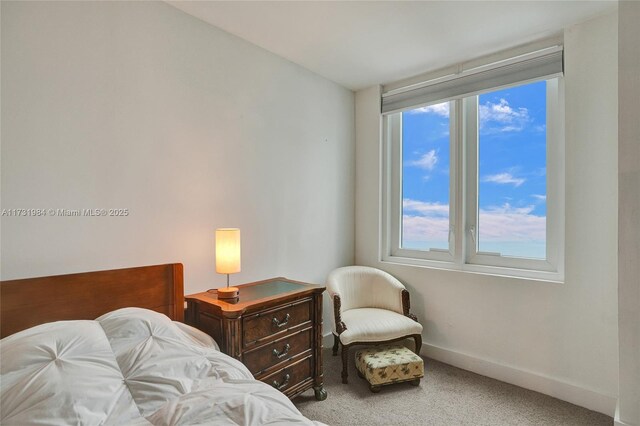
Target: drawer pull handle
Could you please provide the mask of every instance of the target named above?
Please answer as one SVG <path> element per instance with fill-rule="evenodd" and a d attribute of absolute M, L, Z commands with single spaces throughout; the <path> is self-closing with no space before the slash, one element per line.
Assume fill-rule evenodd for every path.
<path fill-rule="evenodd" d="M 287 313 L 282 321 L 280 321 L 275 317 L 273 318 L 272 323 L 274 326 L 280 328 L 287 324 L 290 318 L 290 314 L 288 313 Z"/>
<path fill-rule="evenodd" d="M 290 379 L 290 374 L 287 373 L 283 378 L 284 378 L 283 382 L 281 383 L 275 380 L 273 381 L 272 386 L 278 390 L 280 390 L 286 386 L 287 386 L 288 383 Z"/>
<path fill-rule="evenodd" d="M 287 343 L 283 348 L 281 352 L 278 352 L 277 349 L 273 349 L 273 354 L 276 358 L 280 359 L 287 355 L 289 351 L 290 347 L 290 344 Z"/>

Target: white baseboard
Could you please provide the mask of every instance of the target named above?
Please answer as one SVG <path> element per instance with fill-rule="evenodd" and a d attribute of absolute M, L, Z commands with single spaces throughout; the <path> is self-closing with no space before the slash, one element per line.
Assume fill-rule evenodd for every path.
<path fill-rule="evenodd" d="M 618 403 L 616 406 L 614 420 L 614 426 L 635 426 L 633 425 L 620 420 L 619 413 L 619 400 Z"/>
<path fill-rule="evenodd" d="M 615 413 L 617 398 L 603 393 L 548 376 L 507 365 L 429 344 L 423 343 L 421 354 L 425 356 L 469 371 L 551 396 L 594 411 L 613 417 Z M 626 426 L 621 422 L 619 426 Z"/>
<path fill-rule="evenodd" d="M 616 415 L 614 418 L 614 426 L 634 426 L 634 425 L 621 421 L 618 416 L 618 414 L 616 411 Z"/>

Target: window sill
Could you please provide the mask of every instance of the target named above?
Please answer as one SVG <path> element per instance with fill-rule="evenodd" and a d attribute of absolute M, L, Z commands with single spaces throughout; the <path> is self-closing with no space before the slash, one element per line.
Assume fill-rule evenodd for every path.
<path fill-rule="evenodd" d="M 559 272 L 553 272 L 533 270 L 470 264 L 462 264 L 450 262 L 418 259 L 396 256 L 385 256 L 380 260 L 382 263 L 431 269 L 451 271 L 472 274 L 498 277 L 529 281 L 543 282 L 560 284 L 564 284 L 564 274 Z"/>

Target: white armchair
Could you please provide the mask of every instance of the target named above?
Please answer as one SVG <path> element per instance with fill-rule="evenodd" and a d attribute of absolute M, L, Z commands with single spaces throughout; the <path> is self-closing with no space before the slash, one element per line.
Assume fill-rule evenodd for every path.
<path fill-rule="evenodd" d="M 333 356 L 337 355 L 339 345 L 342 344 L 342 383 L 348 383 L 347 365 L 349 348 L 355 345 L 371 345 L 387 343 L 412 337 L 415 343 L 415 352 L 420 353 L 422 325 L 417 322 L 417 318 L 409 312 L 410 308 L 409 292 L 405 288 L 402 283 L 388 273 L 374 268 L 361 266 L 350 266 L 337 269 L 330 273 L 327 282 L 327 288 L 334 310 L 333 333 L 334 337 Z"/>

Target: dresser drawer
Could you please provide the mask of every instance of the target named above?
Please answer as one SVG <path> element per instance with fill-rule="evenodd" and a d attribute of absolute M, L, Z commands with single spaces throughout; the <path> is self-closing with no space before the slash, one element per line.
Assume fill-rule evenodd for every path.
<path fill-rule="evenodd" d="M 244 357 L 244 364 L 248 367 L 252 374 L 257 375 L 270 368 L 286 361 L 312 348 L 312 327 L 277 340 L 258 348 L 245 352 Z"/>
<path fill-rule="evenodd" d="M 312 363 L 313 357 L 309 356 L 269 375 L 260 379 L 262 381 L 270 385 L 284 393 L 298 384 L 312 377 L 312 371 L 313 367 Z"/>
<path fill-rule="evenodd" d="M 301 301 L 281 307 L 251 315 L 243 318 L 243 343 L 245 347 L 254 344 L 269 337 L 285 332 L 295 326 L 311 321 L 312 308 L 311 299 L 306 299 Z"/>

